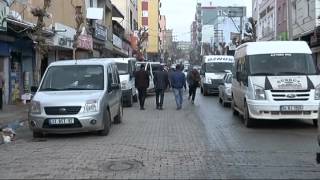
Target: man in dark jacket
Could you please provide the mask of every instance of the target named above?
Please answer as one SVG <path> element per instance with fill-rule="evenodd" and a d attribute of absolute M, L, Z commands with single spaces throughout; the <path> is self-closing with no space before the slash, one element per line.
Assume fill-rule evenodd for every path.
<path fill-rule="evenodd" d="M 184 73 L 181 72 L 181 66 L 179 65 L 176 66 L 176 71 L 172 73 L 171 80 L 171 86 L 173 89 L 177 106 L 177 110 L 180 110 L 182 108 L 183 98 L 183 88 L 187 89 L 186 88 L 186 78 L 184 74 Z"/>
<path fill-rule="evenodd" d="M 141 63 L 140 70 L 135 73 L 135 86 L 138 90 L 138 94 L 139 98 L 140 108 L 141 110 L 145 110 L 144 106 L 145 100 L 147 93 L 147 89 L 149 86 L 149 75 L 145 70 L 145 65 Z"/>
<path fill-rule="evenodd" d="M 162 110 L 163 108 L 164 95 L 165 91 L 167 88 L 169 84 L 169 81 L 168 74 L 164 69 L 161 65 L 160 70 L 156 72 L 154 77 L 154 81 L 156 96 L 156 103 L 157 109 Z M 159 102 L 159 98 L 160 96 L 160 100 Z"/>

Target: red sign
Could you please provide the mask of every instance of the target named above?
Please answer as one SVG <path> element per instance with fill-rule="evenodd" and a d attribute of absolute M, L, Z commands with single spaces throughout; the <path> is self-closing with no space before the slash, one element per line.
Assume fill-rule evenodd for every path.
<path fill-rule="evenodd" d="M 80 35 L 78 38 L 77 48 L 82 49 L 89 50 L 93 50 L 93 41 L 92 36 L 88 35 Z"/>

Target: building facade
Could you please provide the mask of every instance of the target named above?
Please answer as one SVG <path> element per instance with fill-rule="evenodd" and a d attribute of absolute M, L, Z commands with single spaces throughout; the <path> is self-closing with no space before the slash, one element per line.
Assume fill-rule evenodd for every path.
<path fill-rule="evenodd" d="M 265 41 L 276 40 L 277 34 L 276 18 L 277 16 L 276 12 L 277 8 L 276 4 L 276 0 L 260 0 L 258 6 L 258 13 L 257 15 L 259 16 L 254 18 L 257 19 L 257 40 L 260 41 Z"/>
<path fill-rule="evenodd" d="M 160 23 L 159 21 L 160 29 L 159 35 L 160 45 L 160 51 L 159 49 L 160 55 L 160 62 L 164 62 L 165 56 L 164 58 L 165 54 L 165 48 L 166 40 L 165 42 L 166 32 L 166 16 L 162 15 L 160 15 Z"/>
<path fill-rule="evenodd" d="M 160 13 L 160 0 L 138 0 L 138 22 L 139 28 L 143 28 L 145 27 L 148 31 L 147 54 L 147 60 L 152 61 L 159 61 L 160 57 L 159 51 L 160 47 L 159 35 L 160 29 L 159 21 Z"/>

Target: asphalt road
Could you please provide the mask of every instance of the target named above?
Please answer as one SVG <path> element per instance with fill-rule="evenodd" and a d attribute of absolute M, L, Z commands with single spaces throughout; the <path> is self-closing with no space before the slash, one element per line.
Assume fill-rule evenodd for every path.
<path fill-rule="evenodd" d="M 100 137 L 92 133 L 87 133 L 67 135 L 49 135 L 43 139 L 33 139 L 31 133 L 26 126 L 17 130 L 17 140 L 9 144 L 0 145 L 0 178 L 120 178 L 238 178 L 261 178 L 265 179 L 276 178 L 293 178 L 300 179 L 320 177 L 320 169 L 315 160 L 315 153 L 320 150 L 317 145 L 316 138 L 318 134 L 318 129 L 312 126 L 312 122 L 296 120 L 284 121 L 259 121 L 255 128 L 248 129 L 243 125 L 241 118 L 233 116 L 230 108 L 222 107 L 215 96 L 204 97 L 198 93 L 195 106 L 186 100 L 181 111 L 176 110 L 172 93 L 166 93 L 165 106 L 163 111 L 156 110 L 153 95 L 147 99 L 146 111 L 140 111 L 137 103 L 131 108 L 124 108 L 124 120 L 122 124 L 113 126 L 110 133 L 107 137 Z"/>

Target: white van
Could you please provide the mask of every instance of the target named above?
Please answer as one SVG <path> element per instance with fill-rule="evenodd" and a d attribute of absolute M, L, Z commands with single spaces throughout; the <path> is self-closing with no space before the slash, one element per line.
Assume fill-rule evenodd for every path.
<path fill-rule="evenodd" d="M 235 66 L 232 87 L 232 107 L 235 115 L 239 113 L 243 115 L 246 127 L 252 127 L 255 119 L 268 119 L 272 120 L 283 119 L 308 119 L 313 120 L 313 124 L 317 127 L 319 115 L 320 91 L 320 77 L 311 55 L 311 51 L 306 42 L 298 41 L 270 41 L 266 42 L 251 42 L 243 44 L 236 49 L 235 58 Z"/>
<path fill-rule="evenodd" d="M 154 79 L 154 75 L 156 71 L 158 71 L 161 65 L 161 63 L 159 62 L 137 62 L 136 64 L 137 70 L 141 70 L 140 69 L 141 64 L 144 64 L 145 65 L 145 69 L 149 74 L 149 88 L 147 90 L 148 93 L 151 93 L 155 91 L 154 81 L 153 81 Z"/>
<path fill-rule="evenodd" d="M 224 83 L 223 82 L 223 78 L 227 72 L 229 72 L 233 69 L 234 61 L 234 57 L 232 56 L 218 55 L 211 55 L 207 56 L 204 56 L 202 62 L 202 66 L 200 71 L 201 79 L 201 94 L 202 92 L 204 96 L 206 96 L 210 93 L 218 94 L 219 92 L 219 86 Z"/>
<path fill-rule="evenodd" d="M 117 66 L 119 73 L 121 84 L 122 94 L 123 102 L 128 106 L 130 107 L 134 104 L 132 103 L 137 101 L 137 91 L 135 87 L 135 82 L 134 73 L 136 69 L 136 59 L 134 58 L 113 58 L 112 60 L 114 61 Z"/>

